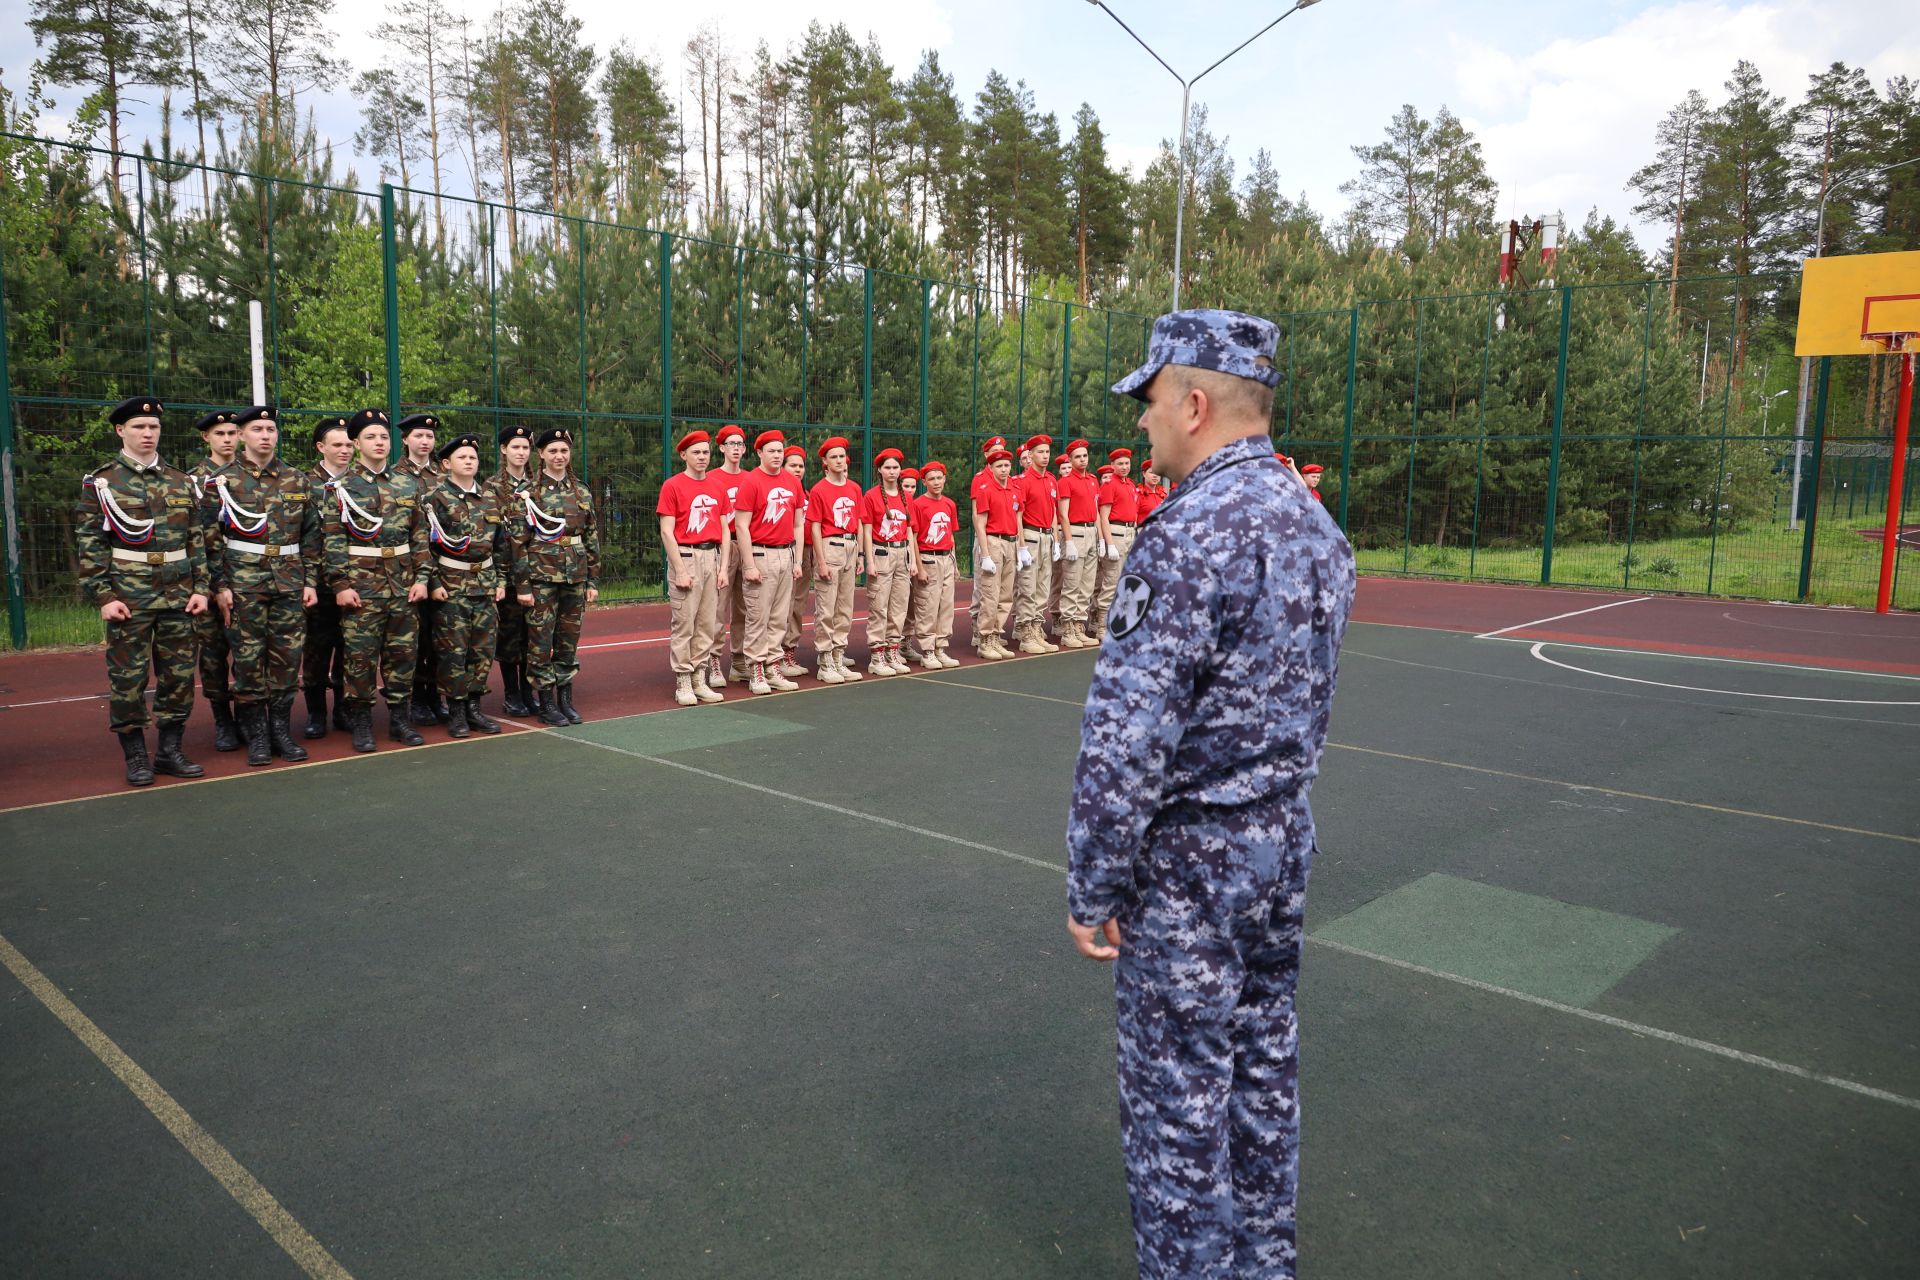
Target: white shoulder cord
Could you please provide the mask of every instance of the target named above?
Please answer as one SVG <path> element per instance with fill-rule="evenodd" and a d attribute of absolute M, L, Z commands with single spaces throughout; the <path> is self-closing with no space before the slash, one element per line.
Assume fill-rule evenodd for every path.
<path fill-rule="evenodd" d="M 241 506 L 233 500 L 227 486 L 227 477 L 223 474 L 213 476 L 212 482 L 218 489 L 223 514 L 230 525 L 240 532 L 248 534 L 258 534 L 264 529 L 267 522 L 267 514 L 263 512 L 256 513 Z"/>
<path fill-rule="evenodd" d="M 530 489 L 523 497 L 528 520 L 535 533 L 544 540 L 551 541 L 557 539 L 566 530 L 566 520 L 564 516 L 550 516 L 536 505 Z"/>
<path fill-rule="evenodd" d="M 105 476 L 95 478 L 92 482 L 98 501 L 103 513 L 103 529 L 114 533 L 116 524 L 121 534 L 129 541 L 143 541 L 152 534 L 156 523 L 154 518 L 136 519 L 128 516 L 114 499 L 109 482 Z"/>
<path fill-rule="evenodd" d="M 340 502 L 342 519 L 364 537 L 370 537 L 380 533 L 386 518 L 369 513 L 354 500 L 343 481 L 346 477 L 342 476 L 331 482 Z"/>

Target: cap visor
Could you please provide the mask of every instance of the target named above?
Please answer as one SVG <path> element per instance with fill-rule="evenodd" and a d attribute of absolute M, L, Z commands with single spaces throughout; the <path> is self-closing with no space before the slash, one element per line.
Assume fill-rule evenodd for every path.
<path fill-rule="evenodd" d="M 1145 400 L 1144 389 L 1165 365 L 1167 361 L 1159 360 L 1143 364 L 1111 386 L 1111 391 L 1116 394 L 1129 396 L 1138 400 Z"/>

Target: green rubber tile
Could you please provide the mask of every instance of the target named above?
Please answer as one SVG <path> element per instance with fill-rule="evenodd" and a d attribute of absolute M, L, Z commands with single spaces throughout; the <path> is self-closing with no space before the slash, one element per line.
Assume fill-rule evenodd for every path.
<path fill-rule="evenodd" d="M 594 723 L 564 732 L 600 743 L 652 756 L 721 746 L 808 730 L 810 726 L 760 714 L 723 708 L 693 708 L 676 711 L 645 714 Z"/>
<path fill-rule="evenodd" d="M 1435 872 L 1411 882 L 1314 931 L 1316 938 L 1581 1007 L 1591 1004 L 1679 931 L 1650 921 L 1566 903 Z"/>

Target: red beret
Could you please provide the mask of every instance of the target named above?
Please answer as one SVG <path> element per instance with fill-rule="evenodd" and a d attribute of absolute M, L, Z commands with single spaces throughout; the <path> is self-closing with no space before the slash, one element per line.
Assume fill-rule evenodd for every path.
<path fill-rule="evenodd" d="M 729 424 L 720 428 L 714 438 L 715 442 L 721 444 L 732 438 L 737 438 L 744 442 L 746 438 L 744 430 L 738 425 Z"/>
<path fill-rule="evenodd" d="M 984 442 L 982 447 L 983 453 L 990 453 L 998 449 L 1004 449 L 1007 443 L 1004 437 L 995 435 Z"/>
<path fill-rule="evenodd" d="M 1069 454 L 1077 450 L 1090 449 L 1089 443 L 1083 439 L 1076 439 L 1069 442 L 1066 447 L 1065 452 Z"/>
<path fill-rule="evenodd" d="M 675 453 L 684 452 L 687 448 L 700 444 L 710 443 L 709 433 L 704 430 L 694 430 L 683 435 L 676 443 L 674 449 Z"/>
<path fill-rule="evenodd" d="M 754 449 L 757 453 L 769 444 L 776 443 L 784 446 L 785 442 L 784 434 L 778 430 L 768 430 L 761 433 L 754 441 Z"/>
<path fill-rule="evenodd" d="M 1097 474 L 1104 476 L 1110 476 L 1114 473 L 1114 469 L 1108 465 L 1102 465 L 1097 470 Z"/>
<path fill-rule="evenodd" d="M 873 459 L 873 465 L 877 467 L 889 460 L 900 462 L 904 468 L 905 462 L 904 455 L 900 450 L 893 448 L 887 448 L 876 454 Z"/>
<path fill-rule="evenodd" d="M 784 451 L 784 458 L 789 458 L 797 456 L 805 458 L 805 451 L 803 447 L 797 444 L 789 444 Z"/>
<path fill-rule="evenodd" d="M 1300 468 L 1303 475 L 1308 474 L 1318 474 L 1323 473 L 1324 469 L 1320 464 L 1308 464 Z"/>
<path fill-rule="evenodd" d="M 920 469 L 923 477 L 932 473 L 937 472 L 944 476 L 947 472 L 946 465 L 936 460 L 932 460 L 925 463 Z"/>
<path fill-rule="evenodd" d="M 1286 463 L 1291 463 L 1292 459 L 1286 454 L 1279 452 L 1274 452 L 1274 459 Z"/>
<path fill-rule="evenodd" d="M 1110 451 L 1108 457 L 1110 462 L 1111 461 L 1124 457 L 1131 459 L 1133 455 L 1132 450 L 1126 447 L 1119 447 Z"/>
<path fill-rule="evenodd" d="M 851 452 L 850 442 L 846 438 L 839 436 L 833 436 L 822 442 L 817 451 L 817 456 L 823 460 L 828 452 L 835 448 L 839 448 Z"/>
<path fill-rule="evenodd" d="M 1020 447 L 1024 450 L 1031 450 L 1038 446 L 1045 446 L 1051 448 L 1052 442 L 1050 435 L 1039 434 L 1031 437 Z"/>
<path fill-rule="evenodd" d="M 990 465 L 996 462 L 1004 460 L 1010 462 L 1014 460 L 1012 455 L 1006 448 L 1000 448 L 989 451 L 986 457 L 986 462 Z"/>
<path fill-rule="evenodd" d="M 917 481 L 922 478 L 919 470 L 911 467 L 903 467 L 901 475 L 901 479 L 913 479 Z"/>

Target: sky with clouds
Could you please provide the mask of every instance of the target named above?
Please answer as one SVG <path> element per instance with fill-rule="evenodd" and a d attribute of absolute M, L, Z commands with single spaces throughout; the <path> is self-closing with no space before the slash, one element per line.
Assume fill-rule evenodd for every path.
<path fill-rule="evenodd" d="M 1796 101 L 1811 76 L 1836 61 L 1864 67 L 1877 86 L 1893 75 L 1920 76 L 1920 20 L 1897 18 L 1898 8 L 1852 0 L 1608 0 L 1518 7 L 1489 0 L 1323 0 L 1294 14 L 1198 84 L 1195 95 L 1241 165 L 1259 146 L 1269 149 L 1288 194 L 1303 193 L 1323 215 L 1346 208 L 1339 188 L 1357 169 L 1351 147 L 1376 142 L 1403 102 L 1429 116 L 1445 103 L 1479 136 L 1506 215 L 1562 209 L 1577 223 L 1591 207 L 1630 221 L 1625 181 L 1649 157 L 1657 120 L 1691 88 L 1714 100 L 1737 59 L 1755 62 L 1772 90 Z M 903 79 L 926 49 L 935 49 L 969 104 L 991 68 L 1031 86 L 1040 107 L 1067 122 L 1082 101 L 1097 109 L 1115 158 L 1138 171 L 1177 127 L 1180 85 L 1088 0 L 738 0 L 715 7 L 608 0 L 572 0 L 590 42 L 603 49 L 622 39 L 657 58 L 677 86 L 683 46 L 696 27 L 712 21 L 742 53 L 764 38 L 778 51 L 816 19 L 874 35 Z M 1285 3 L 1218 4 L 1107 0 L 1111 8 L 1183 75 L 1196 73 L 1285 10 Z M 340 51 L 364 68 L 383 55 L 369 33 L 386 14 L 380 0 L 337 0 L 334 16 Z M 24 21 L 27 0 L 0 0 L 21 19 L 0 24 L 0 69 L 15 88 L 35 55 Z M 359 119 L 344 85 L 317 106 L 321 129 L 347 146 Z M 448 0 L 450 7 L 479 18 L 492 9 L 487 0 Z M 1643 246 L 1658 244 L 1660 233 L 1641 229 Z M 374 165 L 358 161 L 361 179 L 370 182 Z"/>

